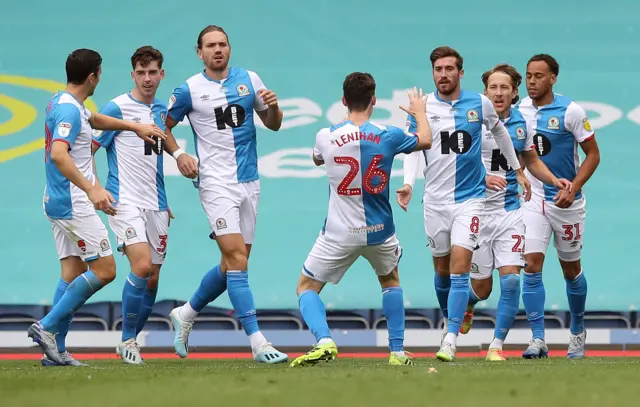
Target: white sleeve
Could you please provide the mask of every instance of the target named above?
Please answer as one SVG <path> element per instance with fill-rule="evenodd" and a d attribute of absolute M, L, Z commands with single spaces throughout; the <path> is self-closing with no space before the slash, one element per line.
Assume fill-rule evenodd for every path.
<path fill-rule="evenodd" d="M 420 161 L 422 152 L 416 151 L 409 154 L 405 155 L 403 162 L 403 166 L 404 180 L 403 184 L 408 184 L 413 188 L 418 174 Z"/>
<path fill-rule="evenodd" d="M 488 131 L 492 131 L 493 127 L 499 122 L 499 118 L 497 113 L 493 105 L 489 99 L 484 95 L 480 93 L 482 105 L 482 111 L 483 123 Z"/>
<path fill-rule="evenodd" d="M 266 90 L 266 88 L 260 77 L 255 72 L 251 71 L 247 71 L 250 77 L 252 84 L 253 88 L 256 93 L 254 101 L 254 109 L 257 111 L 264 111 L 269 107 L 263 102 L 262 98 L 257 95 L 258 91 L 262 90 Z"/>
<path fill-rule="evenodd" d="M 521 168 L 520 163 L 517 157 L 514 146 L 508 131 L 504 125 L 500 121 L 492 128 L 491 132 L 495 141 L 504 157 L 506 158 L 508 164 L 512 169 L 516 170 Z"/>
<path fill-rule="evenodd" d="M 315 144 L 313 151 L 313 155 L 319 160 L 324 161 L 324 154 L 323 156 L 324 147 L 328 139 L 330 132 L 326 128 L 320 130 L 317 134 Z"/>
<path fill-rule="evenodd" d="M 533 137 L 534 139 L 535 132 L 532 126 L 528 120 L 526 123 L 526 137 L 523 149 L 522 151 L 530 151 L 534 149 L 535 147 Z"/>
<path fill-rule="evenodd" d="M 565 115 L 565 128 L 573 134 L 577 142 L 580 143 L 590 138 L 594 135 L 594 131 L 592 129 L 585 110 L 576 103 L 572 101 L 567 108 Z"/>

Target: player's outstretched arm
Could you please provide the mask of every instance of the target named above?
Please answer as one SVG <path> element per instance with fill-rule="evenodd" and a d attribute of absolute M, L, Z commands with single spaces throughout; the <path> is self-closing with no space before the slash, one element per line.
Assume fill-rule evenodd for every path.
<path fill-rule="evenodd" d="M 529 171 L 535 178 L 548 185 L 552 185 L 559 189 L 565 189 L 571 192 L 572 184 L 569 180 L 563 179 L 558 179 L 539 158 L 535 150 L 530 150 L 528 151 L 522 151 L 521 154 L 524 164 Z"/>
<path fill-rule="evenodd" d="M 87 194 L 90 200 L 94 205 L 95 209 L 104 211 L 108 214 L 116 213 L 112 205 L 115 201 L 111 194 L 98 184 L 94 185 L 81 173 L 73 161 L 69 153 L 69 147 L 67 143 L 53 141 L 51 148 L 51 160 L 63 176 Z"/>
<path fill-rule="evenodd" d="M 131 131 L 136 133 L 139 137 L 148 142 L 155 144 L 154 136 L 164 140 L 166 137 L 165 133 L 155 124 L 140 124 L 119 119 L 100 113 L 92 113 L 89 119 L 89 123 L 93 129 L 98 130 Z"/>
<path fill-rule="evenodd" d="M 416 128 L 415 133 L 418 138 L 418 142 L 414 150 L 417 151 L 431 148 L 432 142 L 432 131 L 427 119 L 426 107 L 427 101 L 427 95 L 424 95 L 423 90 L 415 87 L 407 91 L 409 99 L 409 107 L 400 106 L 400 108 L 411 116 L 415 122 Z"/>
<path fill-rule="evenodd" d="M 278 100 L 276 95 L 273 91 L 266 89 L 262 89 L 258 91 L 257 96 L 261 98 L 263 102 L 267 107 L 265 110 L 257 111 L 258 116 L 266 127 L 274 131 L 278 131 L 281 126 L 283 118 L 283 113 L 278 104 Z"/>
<path fill-rule="evenodd" d="M 195 179 L 198 175 L 198 164 L 196 160 L 179 147 L 171 130 L 178 124 L 171 116 L 167 116 L 165 133 L 166 135 L 164 149 L 176 159 L 178 168 L 182 174 L 184 176 L 191 179 Z"/>

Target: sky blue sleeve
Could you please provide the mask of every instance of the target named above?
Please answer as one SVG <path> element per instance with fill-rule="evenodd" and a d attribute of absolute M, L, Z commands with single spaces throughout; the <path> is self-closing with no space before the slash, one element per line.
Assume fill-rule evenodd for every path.
<path fill-rule="evenodd" d="M 102 147 L 106 148 L 110 146 L 114 139 L 121 131 L 105 130 L 107 131 L 100 131 L 94 132 L 93 140 Z M 120 108 L 117 104 L 112 101 L 110 101 L 101 109 L 100 113 L 111 117 L 119 119 L 123 119 L 122 113 Z"/>
<path fill-rule="evenodd" d="M 408 115 L 407 121 L 406 123 L 405 130 L 409 132 L 410 133 L 415 133 L 417 130 L 417 123 L 412 115 Z"/>
<path fill-rule="evenodd" d="M 64 142 L 71 146 L 72 146 L 81 130 L 82 123 L 78 107 L 70 103 L 64 103 L 57 105 L 55 115 L 55 125 L 53 129 L 52 141 L 59 140 Z"/>
<path fill-rule="evenodd" d="M 402 130 L 402 129 L 395 127 L 391 126 L 387 129 L 392 135 L 393 140 L 395 149 L 395 154 L 403 153 L 408 154 L 413 152 L 418 142 L 418 138 L 415 134 L 411 134 Z"/>
<path fill-rule="evenodd" d="M 192 109 L 192 103 L 190 90 L 188 84 L 184 83 L 179 87 L 174 90 L 170 98 L 168 106 L 168 114 L 173 120 L 177 122 L 181 122 L 184 118 Z"/>

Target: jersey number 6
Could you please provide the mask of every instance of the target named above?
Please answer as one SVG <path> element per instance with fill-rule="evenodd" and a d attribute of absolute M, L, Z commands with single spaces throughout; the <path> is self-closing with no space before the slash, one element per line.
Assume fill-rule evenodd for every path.
<path fill-rule="evenodd" d="M 363 182 L 363 187 L 368 194 L 378 194 L 384 191 L 387 185 L 389 177 L 383 169 L 377 167 L 384 155 L 375 155 L 366 170 Z M 338 186 L 337 191 L 339 195 L 352 196 L 357 196 L 362 194 L 361 188 L 349 188 L 349 186 L 355 178 L 360 169 L 360 164 L 355 158 L 351 157 L 342 156 L 340 157 L 334 157 L 334 162 L 337 164 L 349 165 L 349 171 L 343 180 Z M 373 178 L 377 176 L 380 178 L 380 183 L 374 186 L 372 183 Z"/>

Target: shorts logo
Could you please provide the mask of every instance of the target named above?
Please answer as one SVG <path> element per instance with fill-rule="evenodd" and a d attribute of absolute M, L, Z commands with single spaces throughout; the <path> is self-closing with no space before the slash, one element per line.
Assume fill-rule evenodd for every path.
<path fill-rule="evenodd" d="M 582 122 L 583 122 L 583 126 L 586 131 L 591 132 L 592 130 L 592 128 L 588 119 L 589 118 L 584 118 Z"/>
<path fill-rule="evenodd" d="M 558 118 L 554 116 L 550 118 L 549 117 L 548 123 L 547 125 L 548 129 L 554 129 L 556 130 L 560 128 L 560 122 Z"/>
<path fill-rule="evenodd" d="M 83 253 L 87 252 L 86 251 L 86 244 L 83 240 L 79 240 L 77 243 L 77 245 L 82 252 Z"/>
<path fill-rule="evenodd" d="M 478 238 L 478 235 L 473 233 L 469 233 L 471 234 L 469 235 L 470 239 L 474 242 L 476 242 Z"/>
<path fill-rule="evenodd" d="M 131 239 L 137 236 L 137 234 L 134 228 L 130 227 L 126 229 L 125 234 L 125 235 L 127 239 Z"/>
<path fill-rule="evenodd" d="M 471 266 L 471 273 L 477 273 L 479 272 L 479 268 L 477 264 L 476 263 L 472 263 Z"/>
<path fill-rule="evenodd" d="M 72 128 L 71 124 L 66 122 L 62 122 L 58 124 L 57 132 L 59 136 L 65 138 L 69 136 Z"/>
<path fill-rule="evenodd" d="M 218 218 L 216 221 L 216 229 L 219 230 L 227 228 L 226 220 L 223 218 Z"/>
<path fill-rule="evenodd" d="M 518 140 L 522 140 L 526 138 L 525 130 L 521 127 L 518 127 L 516 130 L 516 136 Z"/>
<path fill-rule="evenodd" d="M 237 87 L 237 91 L 239 96 L 246 96 L 250 94 L 250 92 L 248 86 L 244 84 L 239 84 Z"/>
<path fill-rule="evenodd" d="M 434 247 L 435 249 L 435 244 L 434 240 L 430 237 L 428 237 L 428 243 L 429 247 L 433 249 Z"/>
<path fill-rule="evenodd" d="M 100 243 L 101 250 L 104 252 L 110 249 L 110 245 L 107 239 L 103 239 Z"/>
<path fill-rule="evenodd" d="M 467 120 L 469 123 L 474 122 L 478 122 L 479 120 L 479 116 L 477 111 L 473 109 L 472 109 L 467 112 Z"/>

